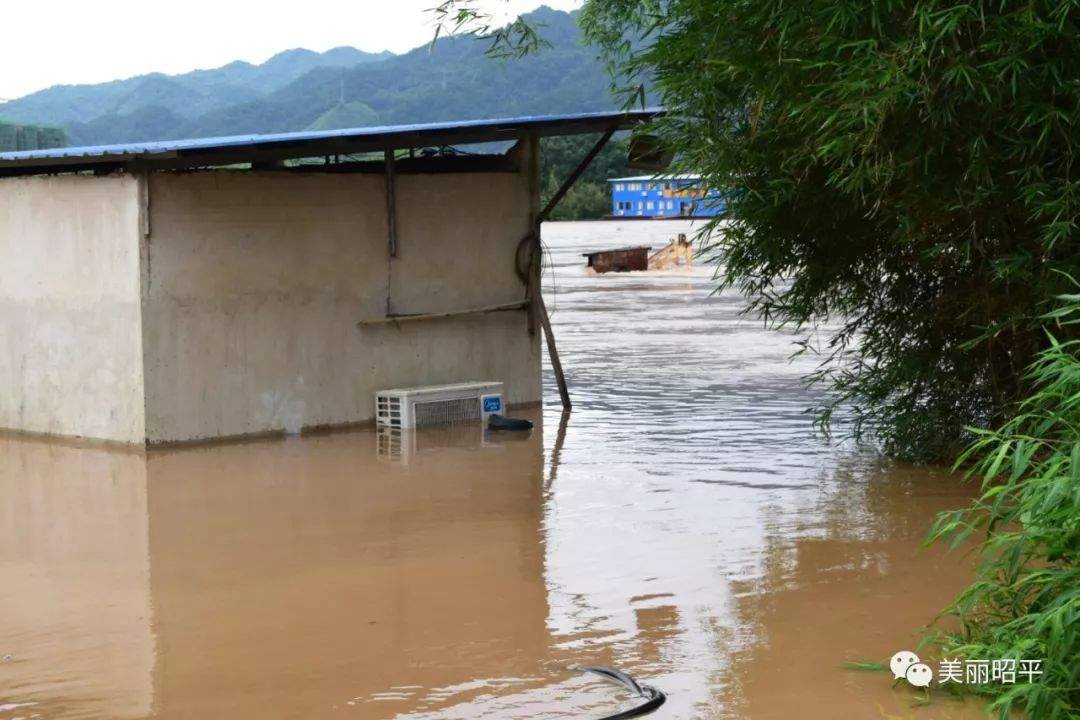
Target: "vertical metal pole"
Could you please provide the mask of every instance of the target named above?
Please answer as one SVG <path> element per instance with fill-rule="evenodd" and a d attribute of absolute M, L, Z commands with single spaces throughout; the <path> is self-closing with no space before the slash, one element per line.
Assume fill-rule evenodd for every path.
<path fill-rule="evenodd" d="M 531 133 L 526 139 L 525 150 L 527 154 L 525 169 L 529 194 L 529 226 L 533 234 L 529 237 L 529 260 L 527 284 L 527 297 L 530 302 L 528 316 L 528 330 L 530 335 L 535 335 L 539 321 L 539 316 L 533 296 L 540 294 L 542 258 L 540 253 L 539 230 L 540 197 L 539 180 L 539 137 Z"/>
<path fill-rule="evenodd" d="M 539 208 L 539 137 L 530 134 L 528 146 L 529 157 L 528 164 L 530 195 L 530 218 L 533 230 L 530 274 L 531 300 L 530 329 L 534 328 L 536 320 L 539 320 L 544 332 L 545 339 L 564 410 L 569 410 L 572 406 L 564 373 L 547 310 L 542 295 L 542 261 L 541 222 L 544 214 Z"/>
<path fill-rule="evenodd" d="M 384 151 L 384 159 L 387 205 L 388 246 L 390 258 L 397 257 L 398 248 L 396 218 L 396 182 L 394 150 L 389 148 Z"/>

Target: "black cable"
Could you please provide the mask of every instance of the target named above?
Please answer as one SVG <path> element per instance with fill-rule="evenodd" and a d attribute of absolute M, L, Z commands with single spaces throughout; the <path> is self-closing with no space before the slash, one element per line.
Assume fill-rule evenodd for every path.
<path fill-rule="evenodd" d="M 654 687 L 638 683 L 634 678 L 627 674 L 614 668 L 590 666 L 572 666 L 568 669 L 594 674 L 608 681 L 625 688 L 635 696 L 646 699 L 644 703 L 624 711 L 597 719 L 601 720 L 627 720 L 650 714 L 662 706 L 666 701 L 666 695 L 660 690 Z"/>

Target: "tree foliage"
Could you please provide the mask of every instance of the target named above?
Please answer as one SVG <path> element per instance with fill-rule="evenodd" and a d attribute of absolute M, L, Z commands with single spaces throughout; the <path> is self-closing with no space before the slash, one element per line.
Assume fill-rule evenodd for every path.
<path fill-rule="evenodd" d="M 947 610 L 959 620 L 960 632 L 945 638 L 945 653 L 980 659 L 1041 659 L 1043 675 L 1035 682 L 978 689 L 998 695 L 992 705 L 1002 720 L 1008 720 L 1013 709 L 1023 707 L 1031 718 L 1062 720 L 1080 715 L 1080 461 L 1080 340 L 1059 341 L 1054 334 L 1048 334 L 1049 347 L 1042 351 L 1029 374 L 1035 392 L 1021 404 L 1018 414 L 998 431 L 978 430 L 978 439 L 961 458 L 962 463 L 972 462 L 972 473 L 983 477 L 982 494 L 971 508 L 940 515 L 928 541 L 951 541 L 955 547 L 976 530 L 985 532 L 977 580 Z M 1080 325 L 1080 294 L 1062 296 L 1062 305 L 1047 317 L 1059 323 L 1058 332 Z"/>
<path fill-rule="evenodd" d="M 60 128 L 13 124 L 0 121 L 0 152 L 33 150 L 63 147 L 66 143 L 66 136 Z"/>
<path fill-rule="evenodd" d="M 576 220 L 601 218 L 611 214 L 611 193 L 607 179 L 626 175 L 629 171 L 627 167 L 629 144 L 626 139 L 614 138 L 606 145 L 555 209 L 551 220 Z M 591 149 L 600 137 L 595 135 L 552 137 L 541 139 L 541 197 L 545 201 L 550 198 Z"/>
<path fill-rule="evenodd" d="M 1080 132 L 1080 42 L 1078 2 L 900 2 L 680 0 L 595 0 L 582 13 L 586 34 L 605 49 L 627 98 L 649 78 L 670 113 L 655 127 L 681 161 L 731 197 L 728 215 L 705 240 L 705 250 L 723 264 L 723 283 L 745 291 L 753 307 L 772 323 L 802 328 L 823 320 L 841 324 L 823 348 L 824 362 L 816 379 L 829 382 L 835 392 L 823 419 L 839 404 L 852 408 L 855 434 L 871 433 L 894 455 L 924 459 L 954 456 L 968 438 L 964 427 L 1000 424 L 1031 387 L 1023 372 L 1045 343 L 1040 320 L 1047 299 L 1064 288 L 1061 274 L 1080 265 L 1076 232 L 1080 183 L 1073 173 Z M 636 36 L 646 38 L 640 50 L 626 39 Z"/>

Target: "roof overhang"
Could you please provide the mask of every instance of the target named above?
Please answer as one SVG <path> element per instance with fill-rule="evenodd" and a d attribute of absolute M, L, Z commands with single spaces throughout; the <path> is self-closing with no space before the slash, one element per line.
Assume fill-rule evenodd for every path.
<path fill-rule="evenodd" d="M 397 149 L 512 141 L 531 136 L 565 136 L 631 129 L 654 118 L 660 111 L 656 109 L 644 110 L 504 118 L 263 135 L 253 135 L 0 153 L 0 176 L 64 173 L 82 171 L 106 171 L 125 168 L 156 169 L 188 169 L 246 163 L 270 163 L 301 158 L 356 154 Z"/>
<path fill-rule="evenodd" d="M 610 178 L 606 181 L 610 183 L 623 182 L 637 182 L 658 181 L 662 182 L 679 181 L 701 181 L 701 176 L 697 174 L 671 174 L 661 172 L 651 175 L 644 175 Z"/>

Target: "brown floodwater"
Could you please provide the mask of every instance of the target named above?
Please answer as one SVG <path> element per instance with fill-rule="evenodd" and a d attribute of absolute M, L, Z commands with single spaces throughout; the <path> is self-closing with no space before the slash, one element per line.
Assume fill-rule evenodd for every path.
<path fill-rule="evenodd" d="M 711 271 L 588 276 L 580 252 L 643 242 L 658 245 L 682 223 L 551 224 L 544 228 L 554 270 L 546 287 L 576 409 L 563 417 L 546 370 L 546 404 L 520 413 L 537 423 L 527 436 L 485 433 L 477 424 L 419 431 L 397 438 L 370 430 L 145 452 L 0 436 L 0 718 L 589 718 L 627 707 L 631 701 L 612 687 L 566 670 L 571 663 L 615 665 L 668 692 L 657 718 L 977 718 L 979 708 L 893 686 L 889 675 L 842 670 L 845 660 L 882 660 L 900 649 L 914 649 L 919 630 L 969 580 L 969 559 L 917 546 L 935 512 L 963 504 L 971 492 L 942 471 L 897 465 L 816 435 L 804 409 L 820 398 L 798 381 L 813 361 L 790 362 L 791 339 L 739 315 L 739 297 L 711 294 Z"/>

